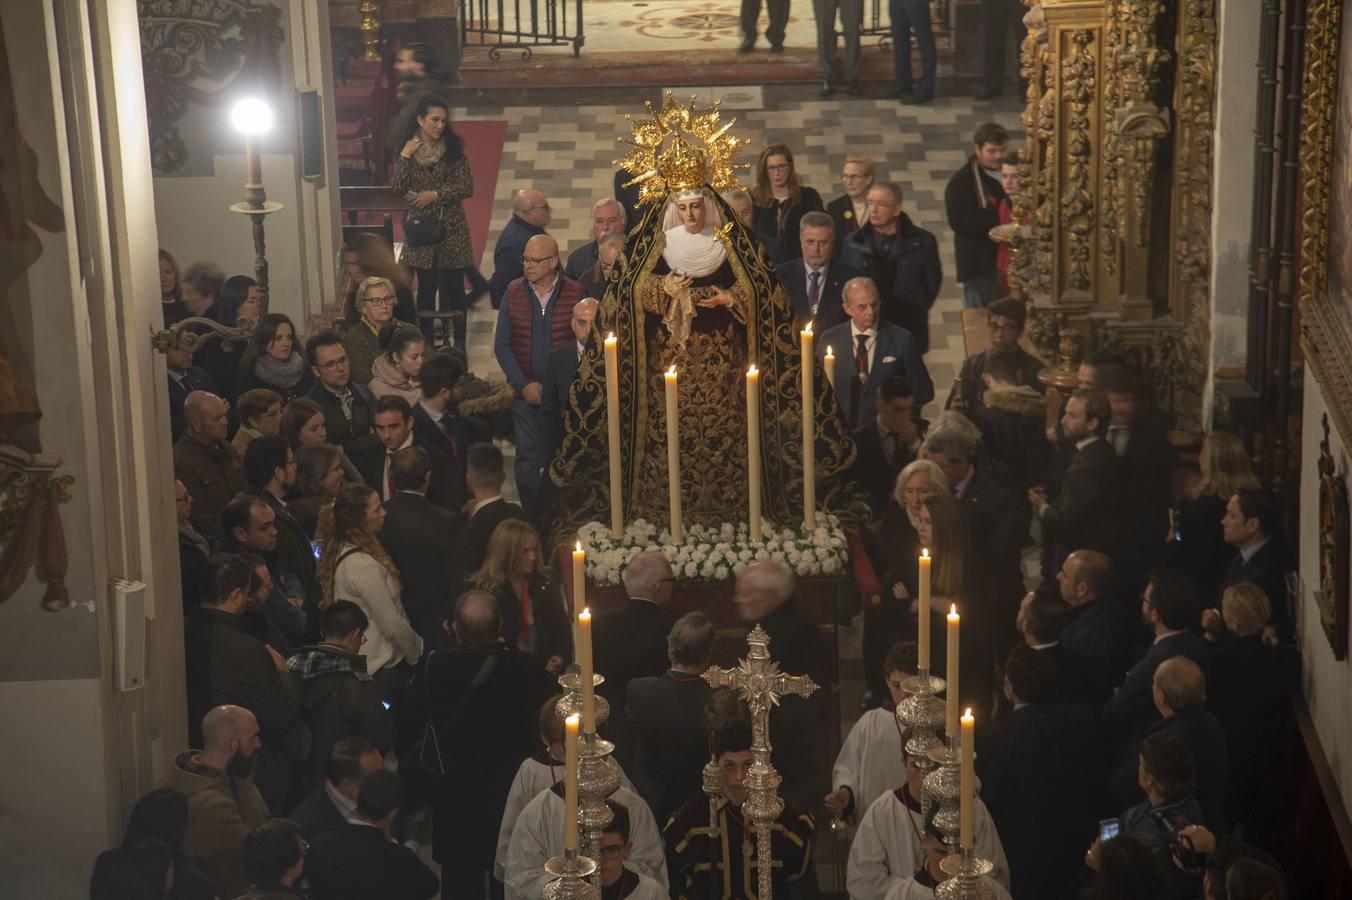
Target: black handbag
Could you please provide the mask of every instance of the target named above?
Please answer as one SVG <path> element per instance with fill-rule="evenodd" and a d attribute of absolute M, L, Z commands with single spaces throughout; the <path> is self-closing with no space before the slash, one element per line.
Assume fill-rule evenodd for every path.
<path fill-rule="evenodd" d="M 408 246 L 417 247 L 434 245 L 440 243 L 445 235 L 445 229 L 439 218 L 431 211 L 411 210 L 407 215 L 404 225 L 405 242 Z"/>

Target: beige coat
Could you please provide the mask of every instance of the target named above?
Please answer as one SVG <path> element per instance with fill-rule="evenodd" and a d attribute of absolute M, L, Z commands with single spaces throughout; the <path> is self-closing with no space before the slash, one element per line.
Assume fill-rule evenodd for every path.
<path fill-rule="evenodd" d="M 195 751 L 186 751 L 177 757 L 167 779 L 167 786 L 185 794 L 188 799 L 188 822 L 183 847 L 184 856 L 202 869 L 223 897 L 235 897 L 249 889 L 250 881 L 243 869 L 241 858 L 242 844 L 246 836 L 270 818 L 267 806 L 252 780 L 233 778 L 203 765 L 195 760 Z"/>

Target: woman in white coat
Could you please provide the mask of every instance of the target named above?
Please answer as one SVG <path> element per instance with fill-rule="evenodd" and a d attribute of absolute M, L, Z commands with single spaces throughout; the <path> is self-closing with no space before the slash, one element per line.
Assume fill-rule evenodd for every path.
<path fill-rule="evenodd" d="M 396 703 L 407 674 L 422 655 L 423 641 L 411 626 L 401 601 L 401 584 L 398 570 L 377 537 L 386 515 L 378 493 L 364 484 L 350 484 L 341 488 L 331 504 L 321 509 L 317 536 L 322 547 L 317 574 L 324 592 L 320 606 L 325 607 L 340 598 L 355 602 L 367 615 L 369 622 L 363 647 L 367 667 L 384 699 Z"/>

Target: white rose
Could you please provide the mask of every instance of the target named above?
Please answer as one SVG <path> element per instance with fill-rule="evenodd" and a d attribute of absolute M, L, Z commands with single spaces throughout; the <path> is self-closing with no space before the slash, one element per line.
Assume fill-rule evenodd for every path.
<path fill-rule="evenodd" d="M 729 576 L 729 571 L 727 567 L 719 564 L 714 570 L 714 578 L 721 581 L 727 579 Z"/>
<path fill-rule="evenodd" d="M 695 577 L 698 571 L 696 564 L 692 561 L 687 563 L 684 567 L 684 574 L 686 578 L 691 578 Z"/>
<path fill-rule="evenodd" d="M 766 549 L 763 548 L 756 551 L 755 555 L 755 559 L 759 561 L 767 560 L 773 558 L 773 554 Z"/>

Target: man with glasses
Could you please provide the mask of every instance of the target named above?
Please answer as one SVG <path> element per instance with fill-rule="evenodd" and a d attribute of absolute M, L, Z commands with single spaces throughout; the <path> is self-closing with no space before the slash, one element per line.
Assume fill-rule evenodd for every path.
<path fill-rule="evenodd" d="M 1011 385 L 1028 387 L 1042 394 L 1046 388 L 1038 379 L 1038 373 L 1044 366 L 1043 362 L 1019 346 L 1025 327 L 1027 312 L 1024 301 L 1006 297 L 995 301 L 987 307 L 987 324 L 990 340 L 989 348 L 966 358 L 961 366 L 955 389 L 950 395 L 948 407 L 959 411 L 975 420 L 984 408 L 984 395 L 988 386 L 986 375 L 993 359 L 1001 358 L 1000 368 L 1015 375 L 1008 381 Z"/>
<path fill-rule="evenodd" d="M 332 330 L 311 336 L 306 342 L 305 353 L 317 381 L 305 397 L 319 406 L 324 415 L 328 442 L 339 446 L 371 432 L 373 398 L 368 387 L 351 382 L 349 359 L 341 338 Z"/>
<path fill-rule="evenodd" d="M 867 193 L 874 183 L 875 163 L 871 158 L 860 156 L 849 156 L 842 167 L 841 178 L 844 194 L 829 203 L 825 209 L 835 223 L 838 246 L 843 246 L 850 236 L 867 223 Z"/>
<path fill-rule="evenodd" d="M 507 285 L 499 312 L 494 342 L 494 354 L 515 393 L 512 405 L 514 440 L 516 448 L 515 471 L 518 489 L 524 506 L 539 486 L 538 460 L 540 436 L 540 406 L 543 395 L 542 381 L 547 370 L 549 354 L 554 347 L 575 340 L 571 325 L 574 307 L 583 297 L 582 286 L 559 271 L 558 245 L 552 237 L 542 233 L 527 240 L 521 259 L 524 275 Z"/>
<path fill-rule="evenodd" d="M 501 232 L 494 250 L 494 272 L 489 282 L 489 287 L 492 309 L 498 309 L 511 283 L 522 277 L 524 273 L 522 260 L 527 242 L 534 237 L 544 235 L 551 218 L 552 210 L 549 203 L 541 192 L 527 188 L 517 191 L 513 198 L 513 215 Z"/>
<path fill-rule="evenodd" d="M 615 897 L 624 900 L 664 900 L 669 896 L 668 891 L 652 878 L 625 865 L 633 849 L 628 810 L 621 804 L 608 800 L 606 802 L 612 813 L 612 820 L 605 828 L 600 839 L 600 881 L 603 898 Z"/>
<path fill-rule="evenodd" d="M 842 251 L 844 261 L 868 276 L 877 285 L 883 319 L 910 332 L 919 352 L 923 354 L 928 350 L 928 313 L 938 294 L 943 277 L 936 239 L 932 233 L 914 224 L 903 210 L 903 191 L 897 183 L 875 183 L 868 191 L 866 197 L 868 222 L 849 238 Z"/>

